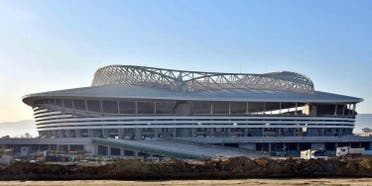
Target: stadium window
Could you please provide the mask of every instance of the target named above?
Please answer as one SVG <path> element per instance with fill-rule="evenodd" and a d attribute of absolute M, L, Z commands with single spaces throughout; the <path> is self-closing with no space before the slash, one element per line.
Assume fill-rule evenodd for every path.
<path fill-rule="evenodd" d="M 231 108 L 230 109 L 231 115 L 245 115 L 246 113 L 246 102 L 231 102 L 231 106 L 230 106 Z"/>
<path fill-rule="evenodd" d="M 73 100 L 75 109 L 80 110 L 86 110 L 85 103 L 85 101 L 83 100 Z"/>
<path fill-rule="evenodd" d="M 255 115 L 258 114 L 263 114 L 265 109 L 265 103 L 263 102 L 249 102 L 248 105 L 248 113 L 251 114 Z"/>
<path fill-rule="evenodd" d="M 176 103 L 175 101 L 174 101 L 157 101 L 156 104 L 156 113 L 159 114 L 172 114 L 173 112 L 174 107 L 175 109 Z"/>
<path fill-rule="evenodd" d="M 108 113 L 118 113 L 118 107 L 117 103 L 118 105 L 117 101 L 113 101 L 106 100 L 102 101 L 103 112 Z"/>
<path fill-rule="evenodd" d="M 43 104 L 43 100 L 36 100 L 36 102 L 35 100 L 33 104 L 36 105 Z"/>
<path fill-rule="evenodd" d="M 72 99 L 63 99 L 63 101 L 64 107 L 69 108 L 71 108 L 72 110 L 73 106 Z"/>
<path fill-rule="evenodd" d="M 279 114 L 281 111 L 281 103 L 277 102 L 267 102 L 265 105 L 265 114 L 276 115 L 274 114 Z"/>
<path fill-rule="evenodd" d="M 228 115 L 229 113 L 229 103 L 227 102 L 215 102 L 211 103 L 213 104 L 213 114 L 216 115 Z"/>
<path fill-rule="evenodd" d="M 87 100 L 87 103 L 88 111 L 99 112 L 101 112 L 101 108 L 100 101 L 98 100 Z"/>
<path fill-rule="evenodd" d="M 48 104 L 53 105 L 55 105 L 55 100 L 53 99 L 49 99 L 48 102 Z"/>
<path fill-rule="evenodd" d="M 191 107 L 192 113 L 196 115 L 209 115 L 211 112 L 211 103 L 207 102 L 192 102 Z"/>
<path fill-rule="evenodd" d="M 138 115 L 139 114 L 153 114 L 154 112 L 154 102 L 146 101 L 141 101 L 137 102 Z"/>
<path fill-rule="evenodd" d="M 133 114 L 137 113 L 135 111 L 135 102 L 133 101 L 120 101 L 119 104 L 119 109 L 121 114 Z"/>
<path fill-rule="evenodd" d="M 56 105 L 61 106 L 62 106 L 62 100 L 60 99 L 56 99 Z"/>

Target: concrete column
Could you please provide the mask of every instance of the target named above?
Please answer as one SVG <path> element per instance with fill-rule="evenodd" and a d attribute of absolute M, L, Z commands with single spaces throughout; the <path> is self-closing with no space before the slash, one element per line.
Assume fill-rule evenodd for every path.
<path fill-rule="evenodd" d="M 107 146 L 107 155 L 110 156 L 111 156 L 111 146 Z"/>
<path fill-rule="evenodd" d="M 338 105 L 336 103 L 335 106 L 334 116 L 338 115 L 337 114 Z"/>
<path fill-rule="evenodd" d="M 80 137 L 81 137 L 80 130 L 81 129 L 75 129 L 75 134 L 77 138 Z"/>
<path fill-rule="evenodd" d="M 345 114 L 345 105 L 343 105 L 342 112 L 343 117 Z"/>
<path fill-rule="evenodd" d="M 123 128 L 119 129 L 119 137 L 120 139 L 124 139 L 125 135 L 125 129 L 121 129 Z"/>
<path fill-rule="evenodd" d="M 124 149 L 122 148 L 120 148 L 120 156 L 124 156 Z"/>
<path fill-rule="evenodd" d="M 271 152 L 272 148 L 271 150 L 272 144 L 270 142 L 268 145 L 268 151 Z"/>
<path fill-rule="evenodd" d="M 120 114 L 120 106 L 119 101 L 115 101 L 117 102 L 118 113 Z"/>
<path fill-rule="evenodd" d="M 192 137 L 196 136 L 196 129 L 195 128 L 191 128 L 191 135 Z"/>
<path fill-rule="evenodd" d="M 156 128 L 152 129 L 154 130 L 154 137 L 157 138 L 158 138 L 158 129 Z"/>
<path fill-rule="evenodd" d="M 245 138 L 248 134 L 248 129 L 247 128 L 243 128 L 243 135 Z"/>
<path fill-rule="evenodd" d="M 135 129 L 136 134 L 135 139 L 141 139 L 141 130 L 143 129 Z"/>
<path fill-rule="evenodd" d="M 108 136 L 108 134 L 107 129 L 102 129 L 102 133 L 104 138 L 107 138 Z"/>
<path fill-rule="evenodd" d="M 156 101 L 152 102 L 154 103 L 154 114 L 158 113 L 157 112 L 157 106 Z"/>
<path fill-rule="evenodd" d="M 298 103 L 295 103 L 295 115 L 297 115 L 298 107 Z"/>
<path fill-rule="evenodd" d="M 172 130 L 172 133 L 173 137 L 176 137 L 176 129 L 174 128 L 170 129 Z"/>
<path fill-rule="evenodd" d="M 95 156 L 98 155 L 98 145 L 93 145 L 93 153 L 92 151 L 93 154 L 91 155 Z"/>
<path fill-rule="evenodd" d="M 300 151 L 300 143 L 297 143 L 297 151 Z"/>
<path fill-rule="evenodd" d="M 213 111 L 214 105 L 212 104 L 214 103 L 210 104 L 210 115 L 213 115 L 214 112 Z"/>
<path fill-rule="evenodd" d="M 87 100 L 84 100 L 85 108 L 86 111 L 88 111 Z"/>
<path fill-rule="evenodd" d="M 103 113 L 103 109 L 102 100 L 99 100 L 100 104 L 100 108 L 102 113 Z"/>
<path fill-rule="evenodd" d="M 136 99 L 135 104 L 135 113 L 138 114 L 138 104 Z"/>
<path fill-rule="evenodd" d="M 229 102 L 228 107 L 228 114 L 230 117 L 231 113 L 231 102 Z"/>
<path fill-rule="evenodd" d="M 88 137 L 93 137 L 93 129 L 88 129 Z"/>
<path fill-rule="evenodd" d="M 227 128 L 226 131 L 227 129 L 227 136 L 230 137 L 231 135 L 231 128 Z"/>

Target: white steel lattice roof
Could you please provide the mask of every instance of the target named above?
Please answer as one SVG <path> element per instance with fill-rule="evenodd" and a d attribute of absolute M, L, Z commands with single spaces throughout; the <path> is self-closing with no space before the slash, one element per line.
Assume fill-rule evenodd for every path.
<path fill-rule="evenodd" d="M 186 100 L 217 101 L 240 101 L 263 102 L 302 102 L 325 103 L 355 103 L 363 101 L 363 99 L 347 96 L 317 91 L 314 90 L 313 82 L 307 76 L 292 72 L 277 72 L 262 74 L 248 74 L 226 73 L 205 72 L 173 70 L 139 66 L 125 66 L 115 65 L 101 68 L 97 70 L 91 87 L 87 87 L 54 91 L 28 95 L 23 98 L 24 103 L 31 105 L 34 100 L 49 98 L 99 98 L 138 99 Z"/>
<path fill-rule="evenodd" d="M 112 66 L 108 66 L 98 69 L 95 74 L 92 86 L 110 85 L 117 84 L 135 85 L 147 87 L 166 88 L 177 91 L 195 91 L 219 89 L 244 89 L 267 90 L 275 90 L 306 93 L 313 93 L 314 89 L 314 85 L 310 78 L 298 73 L 283 71 L 285 72 L 277 72 L 261 74 L 231 73 L 188 71 L 139 66 L 123 65 L 114 65 Z"/>

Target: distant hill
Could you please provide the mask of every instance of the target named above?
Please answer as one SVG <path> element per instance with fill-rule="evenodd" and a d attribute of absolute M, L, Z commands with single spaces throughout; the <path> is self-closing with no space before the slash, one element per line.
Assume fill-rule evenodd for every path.
<path fill-rule="evenodd" d="M 33 136 L 38 136 L 38 132 L 37 132 L 35 124 L 33 120 L 22 120 L 24 121 L 10 122 L 0 122 L 0 137 L 7 135 L 8 135 L 11 137 L 18 137 L 23 136 L 26 132 L 32 135 Z"/>
<path fill-rule="evenodd" d="M 31 134 L 33 136 L 37 136 L 38 134 L 35 124 L 33 120 L 22 120 L 24 121 L 10 122 L 1 122 L 0 125 L 0 137 L 7 135 L 9 135 L 12 137 L 17 137 L 22 136 L 27 132 Z M 362 129 L 366 127 L 372 128 L 372 114 L 358 114 L 357 117 L 354 132 L 361 132 L 361 128 Z"/>

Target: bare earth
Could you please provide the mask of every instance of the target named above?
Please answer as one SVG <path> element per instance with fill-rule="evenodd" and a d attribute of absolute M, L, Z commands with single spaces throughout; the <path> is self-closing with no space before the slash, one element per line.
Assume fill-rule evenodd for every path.
<path fill-rule="evenodd" d="M 229 185 L 229 186 L 246 185 L 284 185 L 349 185 L 372 185 L 372 178 L 349 178 L 345 179 L 247 179 L 225 180 L 181 180 L 159 181 L 125 181 L 103 180 L 94 180 L 58 181 L 0 181 L 0 186 L 24 186 L 28 185 L 37 186 L 76 186 L 80 185 L 89 186 L 117 186 L 121 185 L 138 186 L 142 185 L 149 186 L 178 186 L 199 185 L 206 186 Z"/>

